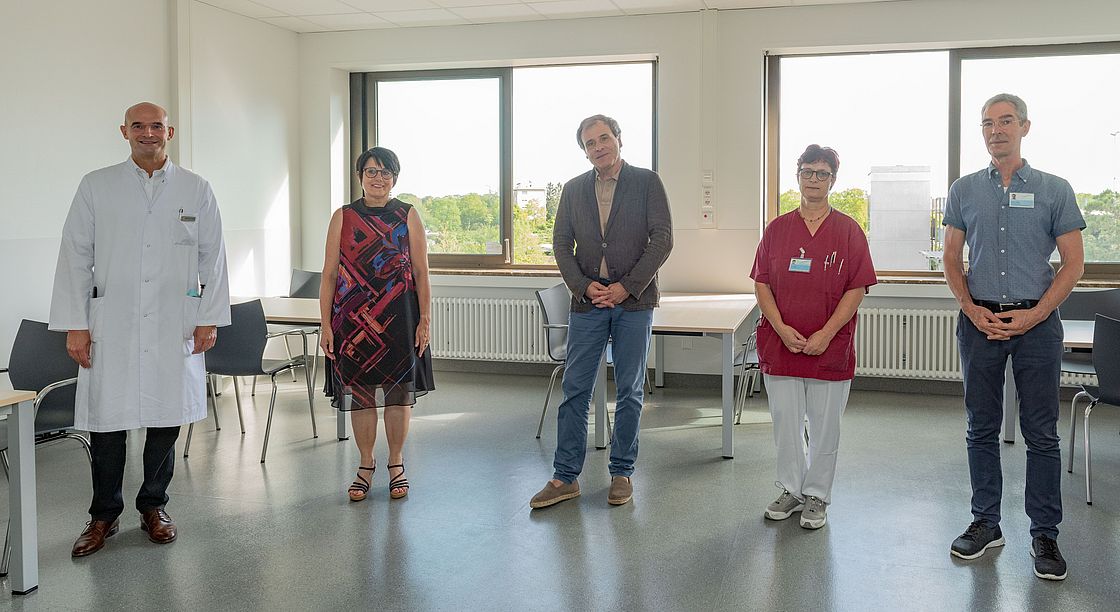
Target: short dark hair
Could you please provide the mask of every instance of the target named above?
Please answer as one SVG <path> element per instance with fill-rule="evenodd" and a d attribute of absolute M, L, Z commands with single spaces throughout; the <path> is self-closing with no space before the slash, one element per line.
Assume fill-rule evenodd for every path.
<path fill-rule="evenodd" d="M 797 160 L 797 167 L 799 172 L 804 164 L 811 163 L 819 161 L 823 161 L 829 165 L 834 175 L 837 174 L 840 164 L 838 154 L 834 149 L 827 147 L 822 147 L 816 144 L 810 144 Z"/>
<path fill-rule="evenodd" d="M 395 178 L 400 174 L 400 163 L 396 154 L 392 151 L 383 147 L 372 147 L 359 155 L 356 165 L 356 172 L 361 174 L 368 162 L 371 158 L 377 161 L 383 168 L 391 171 Z"/>
<path fill-rule="evenodd" d="M 601 114 L 595 114 L 581 121 L 577 130 L 577 143 L 581 150 L 585 150 L 582 137 L 582 132 L 592 125 L 597 122 L 603 122 L 611 131 L 616 138 L 620 138 L 621 134 L 620 126 L 616 120 L 608 116 Z"/>

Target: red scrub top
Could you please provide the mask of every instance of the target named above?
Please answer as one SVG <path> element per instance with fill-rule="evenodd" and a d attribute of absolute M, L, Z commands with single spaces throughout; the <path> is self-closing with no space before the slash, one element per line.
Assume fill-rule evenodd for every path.
<path fill-rule="evenodd" d="M 854 219 L 836 210 L 830 212 L 814 236 L 808 230 L 798 211 L 794 210 L 776 218 L 767 226 L 756 252 L 751 278 L 769 286 L 783 321 L 807 338 L 822 328 L 835 311 L 844 293 L 854 288 L 875 285 L 877 280 L 866 237 L 862 229 Z M 853 379 L 855 367 L 854 337 L 857 317 L 853 316 L 834 336 L 825 352 L 816 356 L 790 352 L 765 317 L 761 318 L 757 330 L 757 348 L 762 371 L 769 375 L 800 377 L 831 381 Z M 808 272 L 789 271 L 794 258 L 811 259 Z"/>

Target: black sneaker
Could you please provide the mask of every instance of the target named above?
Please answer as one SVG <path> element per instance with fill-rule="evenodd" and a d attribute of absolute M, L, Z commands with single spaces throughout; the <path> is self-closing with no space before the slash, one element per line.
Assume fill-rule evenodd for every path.
<path fill-rule="evenodd" d="M 990 547 L 1004 546 L 1005 542 L 999 526 L 990 526 L 982 521 L 973 521 L 963 534 L 955 539 L 951 546 L 951 554 L 957 557 L 968 560 L 980 557 Z"/>
<path fill-rule="evenodd" d="M 1034 559 L 1034 572 L 1037 577 L 1049 580 L 1064 580 L 1067 575 L 1067 565 L 1061 553 L 1055 540 L 1044 535 L 1033 537 L 1031 554 Z"/>

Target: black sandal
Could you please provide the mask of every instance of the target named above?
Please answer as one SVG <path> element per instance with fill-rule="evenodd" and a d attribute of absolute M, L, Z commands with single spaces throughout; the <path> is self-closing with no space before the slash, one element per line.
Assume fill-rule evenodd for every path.
<path fill-rule="evenodd" d="M 401 468 L 401 472 L 396 477 L 391 479 L 388 485 L 391 499 L 399 499 L 408 495 L 409 484 L 407 479 L 404 476 L 404 466 L 403 462 L 401 464 L 389 465 L 387 469 L 397 468 L 397 467 Z M 398 494 L 394 493 L 394 489 L 403 489 L 405 492 Z"/>
<path fill-rule="evenodd" d="M 359 472 L 356 478 L 350 486 L 348 492 L 351 502 L 359 502 L 366 499 L 370 486 L 370 480 L 363 478 Z M 359 466 L 358 471 L 367 470 L 371 472 L 371 479 L 376 467 L 375 465 L 370 467 Z"/>

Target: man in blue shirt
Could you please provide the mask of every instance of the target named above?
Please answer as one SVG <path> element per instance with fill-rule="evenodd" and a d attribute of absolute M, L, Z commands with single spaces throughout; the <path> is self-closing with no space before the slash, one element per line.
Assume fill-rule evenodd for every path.
<path fill-rule="evenodd" d="M 973 523 L 952 543 L 951 554 L 963 559 L 976 559 L 987 549 L 1005 544 L 999 525 L 1002 478 L 998 437 L 1002 416 L 1005 363 L 1010 355 L 1020 403 L 1020 425 L 1027 447 L 1025 507 L 1030 518 L 1035 574 L 1043 579 L 1064 580 L 1068 570 L 1055 540 L 1062 515 L 1060 488 L 1061 461 L 1057 429 L 1063 333 L 1057 310 L 1084 273 L 1084 255 L 1081 231 L 1086 227 L 1070 184 L 1062 178 L 1033 169 L 1021 155 L 1021 142 L 1031 128 L 1025 103 L 1015 95 L 999 94 L 986 101 L 982 110 L 982 134 L 992 161 L 986 169 L 960 178 L 951 185 L 945 216 L 944 276 L 960 307 L 957 335 L 961 358 L 968 424 L 967 447 L 971 481 Z M 1062 263 L 1056 274 L 1049 259 L 1056 247 Z M 963 264 L 963 245 L 969 245 L 967 273 Z"/>

